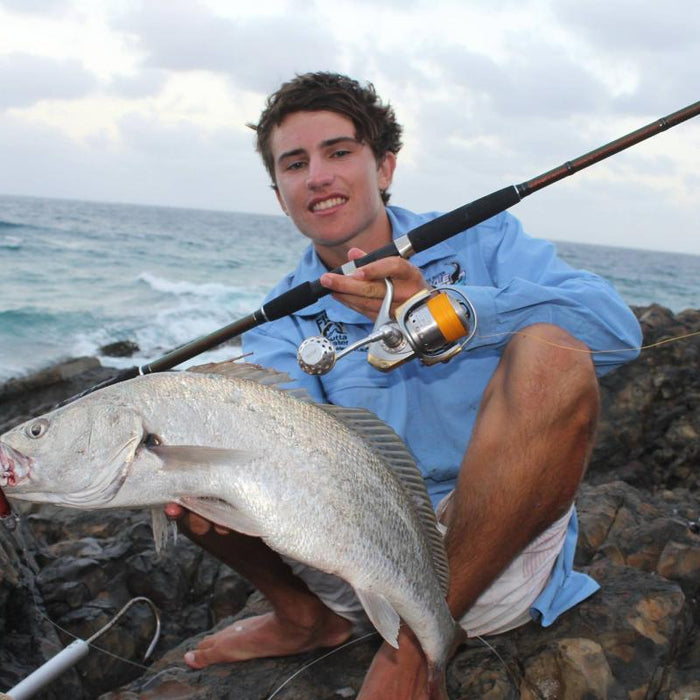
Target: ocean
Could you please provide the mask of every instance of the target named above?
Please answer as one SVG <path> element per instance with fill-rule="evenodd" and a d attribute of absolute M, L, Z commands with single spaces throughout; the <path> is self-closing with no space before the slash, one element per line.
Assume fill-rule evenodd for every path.
<path fill-rule="evenodd" d="M 145 364 L 175 347 L 210 332 L 258 308 L 267 290 L 293 266 L 306 243 L 286 217 L 252 214 L 0 195 L 0 381 L 35 371 L 62 359 L 83 355 L 97 355 L 105 366 L 122 367 Z M 700 308 L 700 256 L 557 242 L 558 253 L 571 264 L 600 274 L 612 281 L 629 305 L 661 304 L 677 312 L 687 308 Z M 141 351 L 131 358 L 101 357 L 98 348 L 119 340 L 133 340 Z M 196 363 L 231 358 L 232 348 L 222 347 L 197 358 Z"/>

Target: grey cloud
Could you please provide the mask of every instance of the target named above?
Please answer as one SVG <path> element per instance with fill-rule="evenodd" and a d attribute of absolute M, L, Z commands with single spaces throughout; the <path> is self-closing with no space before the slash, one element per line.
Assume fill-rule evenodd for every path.
<path fill-rule="evenodd" d="M 152 3 L 143 4 L 139 10 L 121 18 L 115 28 L 130 33 L 138 48 L 145 52 L 147 65 L 170 70 L 208 70 L 227 74 L 239 86 L 248 89 L 267 91 L 296 72 L 324 69 L 339 62 L 339 45 L 325 29 L 310 22 L 310 16 L 289 15 L 284 17 L 234 20 L 215 15 L 198 3 L 180 0 L 168 3 L 167 11 Z"/>
<path fill-rule="evenodd" d="M 458 47 L 452 47 L 444 51 L 440 63 L 445 73 L 445 78 L 453 84 L 461 85 L 466 90 L 487 98 L 496 112 L 514 115 L 550 117 L 588 111 L 599 106 L 609 99 L 604 86 L 580 65 L 574 62 L 558 47 L 531 44 L 521 38 L 517 46 L 513 46 L 509 60 L 499 64 L 486 57 Z"/>
<path fill-rule="evenodd" d="M 579 37 L 583 37 L 607 62 L 622 61 L 636 76 L 636 86 L 633 92 L 616 99 L 615 109 L 636 113 L 658 113 L 658 117 L 697 98 L 698 66 L 700 62 L 700 15 L 696 0 L 671 0 L 665 3 L 647 3 L 642 5 L 636 0 L 623 0 L 613 3 L 594 0 L 585 3 L 563 0 L 553 4 L 555 15 L 565 29 Z"/>
<path fill-rule="evenodd" d="M 700 42 L 694 51 L 688 50 L 676 55 L 664 52 L 657 54 L 641 56 L 637 61 L 638 81 L 635 90 L 630 94 L 617 97 L 614 104 L 618 110 L 637 114 L 648 115 L 652 118 L 661 117 L 698 100 L 698 65 L 700 65 Z"/>
<path fill-rule="evenodd" d="M 253 153 L 253 133 L 232 126 L 226 129 L 206 130 L 189 123 L 185 123 L 169 125 L 135 113 L 122 118 L 118 124 L 122 142 L 129 151 L 164 160 L 184 160 L 195 153 L 197 157 L 229 159 L 234 153 L 247 148 Z"/>
<path fill-rule="evenodd" d="M 56 129 L 0 114 L 0 161 L 8 166 L 0 169 L 0 193 L 107 201 L 115 201 L 240 211 L 279 212 L 263 168 L 246 133 L 227 130 L 198 133 L 194 127 L 162 129 L 155 123 L 145 119 L 124 120 L 120 148 L 107 135 L 96 135 L 81 142 L 75 141 Z"/>
<path fill-rule="evenodd" d="M 26 107 L 42 99 L 70 99 L 82 97 L 91 92 L 97 85 L 96 77 L 87 71 L 79 61 L 71 59 L 58 60 L 18 53 L 0 55 L 0 83 L 3 87 L 0 93 L 0 108 Z"/>
<path fill-rule="evenodd" d="M 559 0 L 551 4 L 554 14 L 566 27 L 577 34 L 582 35 L 592 44 L 612 53 L 626 55 L 631 51 L 674 51 L 690 45 L 698 46 L 698 35 L 700 31 L 700 16 L 696 0 L 672 0 L 642 4 L 637 0 L 618 0 L 612 3 L 607 0 Z"/>

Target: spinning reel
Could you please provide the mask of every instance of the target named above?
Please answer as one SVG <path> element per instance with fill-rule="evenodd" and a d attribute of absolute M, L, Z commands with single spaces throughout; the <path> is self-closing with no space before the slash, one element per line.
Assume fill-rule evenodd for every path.
<path fill-rule="evenodd" d="M 373 367 L 386 372 L 416 357 L 424 364 L 429 365 L 447 361 L 461 351 L 474 335 L 476 328 L 476 313 L 471 303 L 458 287 L 444 286 L 418 292 L 396 309 L 394 320 L 390 312 L 394 292 L 391 280 L 385 279 L 386 293 L 372 331 L 368 336 L 352 344 L 338 353 L 330 340 L 323 335 L 311 337 L 303 341 L 298 348 L 297 357 L 300 368 L 308 374 L 319 375 L 326 374 L 335 366 L 336 362 L 357 349 L 368 346 L 368 361 Z"/>

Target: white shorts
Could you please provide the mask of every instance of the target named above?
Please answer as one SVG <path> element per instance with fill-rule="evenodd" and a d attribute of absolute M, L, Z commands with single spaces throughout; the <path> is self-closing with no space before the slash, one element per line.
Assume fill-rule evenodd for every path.
<path fill-rule="evenodd" d="M 573 509 L 573 504 L 568 512 L 528 545 L 481 595 L 459 622 L 469 637 L 500 634 L 520 626 L 531 620 L 530 608 L 547 584 L 555 562 L 562 548 Z M 295 574 L 303 580 L 311 592 L 318 596 L 327 607 L 357 625 L 366 626 L 368 622 L 363 609 L 351 586 L 341 579 L 288 558 L 284 558 Z M 446 526 L 438 524 L 444 535 Z M 450 498 L 450 493 L 443 502 Z"/>

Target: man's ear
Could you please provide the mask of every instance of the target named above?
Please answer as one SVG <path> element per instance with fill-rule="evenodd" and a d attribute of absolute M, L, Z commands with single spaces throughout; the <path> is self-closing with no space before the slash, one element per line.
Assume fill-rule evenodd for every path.
<path fill-rule="evenodd" d="M 392 182 L 394 173 L 396 166 L 396 156 L 393 152 L 387 151 L 378 164 L 378 182 L 380 191 L 384 191 L 388 189 Z"/>
<path fill-rule="evenodd" d="M 285 215 L 289 216 L 289 212 L 283 199 L 280 194 L 279 189 L 277 185 L 273 183 L 271 186 L 275 193 L 278 202 L 281 208 Z"/>

